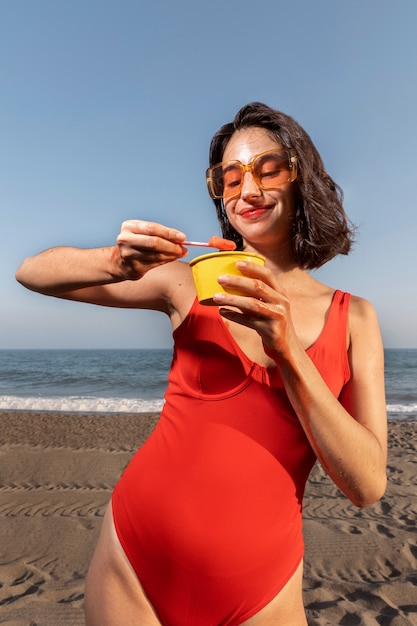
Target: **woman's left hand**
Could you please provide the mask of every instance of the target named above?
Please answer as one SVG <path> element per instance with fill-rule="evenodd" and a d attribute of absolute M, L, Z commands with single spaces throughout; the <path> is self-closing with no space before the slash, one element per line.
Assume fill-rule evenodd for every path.
<path fill-rule="evenodd" d="M 218 277 L 218 282 L 226 289 L 239 290 L 243 295 L 237 295 L 220 293 L 215 295 L 213 299 L 216 304 L 223 306 L 231 306 L 237 309 L 220 308 L 220 312 L 223 317 L 253 329 L 257 331 L 263 341 L 266 350 L 273 359 L 274 355 L 269 351 L 281 353 L 286 351 L 290 342 L 296 340 L 290 309 L 290 304 L 287 296 L 278 279 L 269 268 L 248 262 L 238 262 L 237 266 L 242 275 L 222 275 Z"/>

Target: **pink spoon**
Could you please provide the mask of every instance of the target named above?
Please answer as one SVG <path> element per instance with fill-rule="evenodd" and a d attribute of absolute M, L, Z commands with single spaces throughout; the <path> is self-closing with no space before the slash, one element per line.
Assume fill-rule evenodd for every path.
<path fill-rule="evenodd" d="M 212 236 L 208 242 L 184 241 L 181 245 L 192 246 L 196 246 L 216 248 L 222 251 L 232 251 L 236 249 L 236 245 L 233 241 L 216 236 Z"/>

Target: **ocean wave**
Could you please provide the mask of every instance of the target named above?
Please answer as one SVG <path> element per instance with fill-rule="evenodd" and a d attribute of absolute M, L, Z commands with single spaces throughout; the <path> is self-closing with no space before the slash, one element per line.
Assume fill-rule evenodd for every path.
<path fill-rule="evenodd" d="M 93 413 L 91 412 L 104 413 L 134 413 L 157 412 L 161 411 L 164 401 L 159 399 L 120 398 L 86 397 L 77 396 L 55 397 L 29 397 L 7 396 L 0 396 L 0 410 L 52 411 L 72 412 Z"/>
<path fill-rule="evenodd" d="M 387 412 L 390 413 L 402 414 L 417 413 L 417 405 L 415 402 L 414 404 L 410 404 L 406 405 L 402 404 L 393 404 L 387 405 Z"/>
<path fill-rule="evenodd" d="M 161 398 L 151 399 L 106 397 L 76 396 L 40 397 L 0 396 L 0 410 L 52 411 L 72 412 L 123 413 L 135 413 L 160 412 L 165 401 Z M 409 404 L 388 404 L 386 408 L 388 414 L 396 417 L 407 416 L 413 413 L 417 415 L 417 403 Z"/>

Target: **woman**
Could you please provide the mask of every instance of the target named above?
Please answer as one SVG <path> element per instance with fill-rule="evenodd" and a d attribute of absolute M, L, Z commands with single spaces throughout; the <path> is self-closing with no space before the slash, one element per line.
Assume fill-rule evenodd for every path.
<path fill-rule="evenodd" d="M 382 497 L 386 484 L 386 427 L 382 344 L 375 312 L 368 302 L 319 283 L 308 271 L 349 250 L 353 234 L 341 204 L 341 191 L 325 171 L 320 157 L 307 134 L 293 119 L 258 102 L 242 107 L 233 122 L 222 127 L 212 140 L 207 181 L 225 237 L 232 238 L 241 249 L 262 254 L 266 259 L 265 267 L 239 262 L 240 276 L 218 276 L 220 285 L 239 288 L 245 295 L 216 294 L 216 308 L 198 304 L 189 265 L 178 260 L 186 254 L 185 235 L 176 229 L 138 220 L 124 222 L 115 247 L 94 249 L 54 248 L 23 262 L 16 278 L 31 290 L 64 298 L 110 306 L 154 309 L 165 313 L 171 318 L 175 345 L 165 405 L 155 431 L 132 460 L 116 486 L 89 571 L 86 586 L 86 622 L 88 626 L 144 625 L 185 626 L 251 625 L 300 626 L 307 623 L 302 601 L 302 553 L 301 508 L 305 483 L 316 458 L 349 499 L 361 508 Z"/>

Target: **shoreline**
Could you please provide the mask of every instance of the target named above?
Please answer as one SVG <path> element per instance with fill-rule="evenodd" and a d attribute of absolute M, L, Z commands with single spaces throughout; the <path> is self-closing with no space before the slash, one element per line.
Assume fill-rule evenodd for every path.
<path fill-rule="evenodd" d="M 160 413 L 70 413 L 58 411 L 5 411 L 0 411 L 0 592 L 1 622 L 13 626 L 30 626 L 83 625 L 83 588 L 85 575 L 95 546 L 103 515 L 114 485 L 132 455 L 150 434 L 157 422 Z M 319 466 L 314 467 L 307 486 L 304 502 L 304 531 L 306 546 L 304 580 L 304 601 L 310 626 L 361 625 L 417 626 L 417 420 L 413 418 L 389 420 L 388 488 L 385 496 L 377 503 L 365 509 L 357 509 L 337 489 Z"/>

